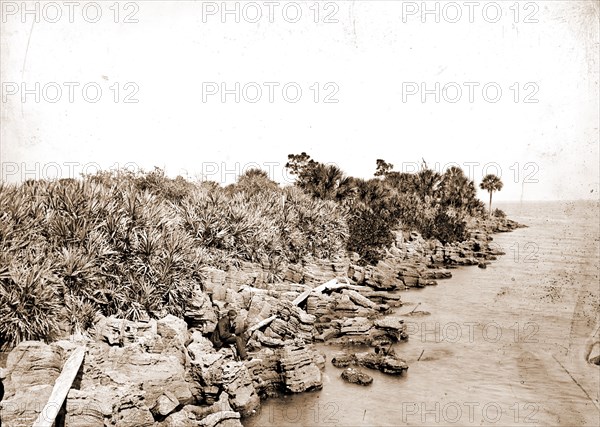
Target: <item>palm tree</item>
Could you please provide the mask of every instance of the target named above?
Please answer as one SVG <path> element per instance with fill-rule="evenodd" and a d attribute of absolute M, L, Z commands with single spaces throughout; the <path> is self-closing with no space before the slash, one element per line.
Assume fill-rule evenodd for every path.
<path fill-rule="evenodd" d="M 353 195 L 355 185 L 352 178 L 346 176 L 341 169 L 334 165 L 329 165 L 316 162 L 309 169 L 304 172 L 301 178 L 297 182 L 300 187 L 319 199 L 326 200 L 336 200 L 340 201 L 345 198 Z"/>
<path fill-rule="evenodd" d="M 427 196 L 433 197 L 437 191 L 441 182 L 442 178 L 441 174 L 433 170 L 429 169 L 423 169 L 417 173 L 415 179 L 416 192 L 423 200 Z"/>
<path fill-rule="evenodd" d="M 492 216 L 491 204 L 492 206 L 492 195 L 494 191 L 499 191 L 503 188 L 503 184 L 500 178 L 493 174 L 489 174 L 485 176 L 480 184 L 480 188 L 488 191 L 490 195 L 489 208 L 489 215 Z"/>
<path fill-rule="evenodd" d="M 453 166 L 446 170 L 442 177 L 439 190 L 440 200 L 443 205 L 450 206 L 460 209 L 469 209 L 470 207 L 476 199 L 476 191 L 474 183 L 464 173 L 460 167 Z"/>

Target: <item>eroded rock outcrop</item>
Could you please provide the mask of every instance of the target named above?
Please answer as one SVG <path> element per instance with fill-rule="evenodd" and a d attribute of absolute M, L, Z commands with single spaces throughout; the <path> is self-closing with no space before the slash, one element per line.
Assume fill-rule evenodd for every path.
<path fill-rule="evenodd" d="M 62 368 L 65 351 L 58 345 L 54 344 L 50 345 L 37 341 L 25 341 L 16 346 L 8 356 L 6 367 L 3 373 L 4 397 L 0 405 L 0 413 L 2 417 L 2 424 L 9 426 L 31 426 L 50 396 L 54 382 L 59 375 Z"/>
<path fill-rule="evenodd" d="M 114 318 L 99 318 L 95 327 L 95 339 L 63 340 L 50 345 L 35 341 L 21 343 L 9 354 L 7 366 L 3 371 L 6 394 L 2 403 L 2 423 L 13 426 L 31 426 L 49 397 L 54 383 L 70 353 L 77 347 L 85 346 L 86 350 L 83 364 L 67 397 L 65 418 L 70 426 L 111 425 L 126 426 L 241 426 L 240 418 L 252 414 L 260 404 L 260 397 L 283 391 L 299 392 L 322 387 L 321 370 L 325 359 L 300 338 L 287 341 L 278 349 L 260 349 L 253 360 L 242 362 L 234 360 L 234 354 L 230 347 L 215 351 L 209 340 L 197 329 L 190 334 L 184 321 L 174 316 L 168 316 L 163 319 L 135 322 Z M 286 302 L 282 302 L 279 307 L 282 313 L 297 321 L 291 323 L 292 331 L 314 322 L 314 318 Z"/>
<path fill-rule="evenodd" d="M 367 374 L 357 369 L 351 367 L 347 367 L 341 374 L 341 378 L 348 382 L 361 385 L 369 385 L 373 383 L 373 378 Z"/>
<path fill-rule="evenodd" d="M 289 346 L 282 349 L 280 355 L 280 362 L 282 370 L 283 382 L 286 391 L 297 393 L 310 390 L 322 388 L 322 379 L 321 372 L 314 359 L 312 354 L 306 350 L 304 346 Z"/>
<path fill-rule="evenodd" d="M 392 317 L 389 316 L 373 319 L 361 317 L 350 318 L 331 322 L 332 327 L 338 331 L 335 338 L 330 338 L 329 341 L 341 344 L 363 344 L 372 346 L 387 345 L 408 339 L 408 334 L 403 320 L 397 317 Z"/>
<path fill-rule="evenodd" d="M 380 348 L 378 352 L 365 352 L 349 354 L 342 354 L 337 356 L 332 359 L 332 364 L 339 368 L 347 368 L 353 365 L 359 365 L 371 369 L 378 370 L 384 373 L 392 375 L 400 375 L 409 369 L 405 361 L 400 358 L 392 351 Z"/>

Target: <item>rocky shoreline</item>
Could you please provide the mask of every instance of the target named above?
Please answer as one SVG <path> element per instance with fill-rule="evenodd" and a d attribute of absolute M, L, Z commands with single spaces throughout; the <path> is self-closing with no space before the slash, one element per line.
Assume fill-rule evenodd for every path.
<path fill-rule="evenodd" d="M 330 260 L 305 259 L 303 263 L 288 266 L 281 284 L 269 284 L 269 267 L 257 264 L 243 263 L 226 271 L 210 268 L 202 288 L 195 289 L 183 320 L 171 315 L 139 322 L 99 316 L 91 330 L 50 344 L 34 341 L 22 342 L 11 351 L 0 374 L 4 388 L 0 412 L 3 425 L 32 425 L 52 392 L 53 385 L 69 355 L 78 347 L 86 346 L 85 358 L 60 414 L 69 426 L 240 426 L 243 418 L 253 414 L 259 407 L 261 400 L 284 393 L 298 393 L 321 388 L 325 357 L 315 347 L 315 342 L 372 346 L 377 352 L 350 353 L 331 362 L 342 369 L 346 380 L 366 385 L 370 383 L 368 376 L 355 367 L 360 366 L 396 375 L 402 374 L 409 367 L 389 349 L 395 343 L 408 339 L 403 319 L 389 315 L 392 308 L 403 304 L 396 290 L 435 285 L 437 281 L 451 276 L 451 269 L 456 266 L 477 265 L 482 268 L 502 253 L 492 242 L 491 233 L 511 231 L 522 226 L 507 219 L 494 218 L 487 220 L 474 220 L 469 224 L 470 238 L 462 243 L 442 245 L 439 241 L 428 241 L 416 233 L 397 232 L 395 242 L 377 266 L 361 266 L 357 254 Z M 220 315 L 232 307 L 239 313 L 236 323 L 240 333 L 246 331 L 251 361 L 237 361 L 234 349 L 226 347 L 216 351 L 208 338 Z"/>

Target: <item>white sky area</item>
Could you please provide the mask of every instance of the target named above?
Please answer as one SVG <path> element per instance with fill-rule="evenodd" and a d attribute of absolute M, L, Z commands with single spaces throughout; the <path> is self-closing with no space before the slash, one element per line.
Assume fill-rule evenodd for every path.
<path fill-rule="evenodd" d="M 1 145 L 2 179 L 11 182 L 60 175 L 64 177 L 126 164 L 149 170 L 158 165 L 172 177 L 179 174 L 230 183 L 249 164 L 263 166 L 278 183 L 290 182 L 283 170 L 288 154 L 305 151 L 318 161 L 335 163 L 351 176 L 372 177 L 378 157 L 392 163 L 400 170 L 411 170 L 424 158 L 429 166 L 443 169 L 450 162 L 458 163 L 479 184 L 484 172 L 501 174 L 505 187 L 493 200 L 599 199 L 599 89 L 598 2 L 590 1 L 498 2 L 503 16 L 494 24 L 495 8 L 482 9 L 488 2 L 476 2 L 471 23 L 466 2 L 439 2 L 440 23 L 433 14 L 422 16 L 422 2 L 376 1 L 308 2 L 298 2 L 303 16 L 294 24 L 295 8 L 289 7 L 285 16 L 282 2 L 274 7 L 273 22 L 269 22 L 269 6 L 256 1 L 263 15 L 258 23 L 236 22 L 234 15 L 221 16 L 222 2 L 150 1 L 119 3 L 119 23 L 115 23 L 113 1 L 99 2 L 103 17 L 94 24 L 95 9 L 79 1 L 70 23 L 69 7 L 62 2 L 26 2 L 29 9 L 40 8 L 38 23 L 34 14 L 22 15 L 22 2 L 1 1 Z M 203 84 L 213 82 L 230 87 L 254 82 L 263 87 L 262 98 L 254 103 L 228 95 L 224 104 L 219 94 L 203 98 Z M 436 82 L 457 84 L 463 88 L 462 97 L 455 104 L 429 94 L 423 103 L 420 93 L 402 98 L 407 83 L 434 89 Z M 298 103 L 287 102 L 282 95 L 282 86 L 289 82 L 299 85 L 303 92 Z M 82 86 L 88 83 L 101 86 L 102 95 L 96 104 L 83 99 Z M 497 103 L 485 101 L 481 87 L 487 83 L 499 85 L 503 92 Z M 138 86 L 137 103 L 123 102 L 134 86 L 124 87 L 129 81 Z M 324 103 L 322 98 L 333 91 L 327 82 L 337 84 L 336 103 Z M 272 104 L 264 82 L 278 82 Z M 78 83 L 71 103 L 66 82 Z M 478 83 L 471 103 L 466 82 Z M 455 18 L 457 4 L 463 15 L 457 23 L 446 22 Z M 35 102 L 35 83 L 40 83 L 40 102 Z M 57 97 L 56 84 L 64 90 L 56 103 L 47 102 Z M 246 16 L 253 20 L 257 9 L 247 7 Z M 522 102 L 537 87 L 533 103 Z M 313 100 L 315 83 L 320 89 L 318 103 Z M 122 22 L 133 12 L 137 23 Z M 320 9 L 319 23 L 314 22 L 314 9 Z M 23 82 L 31 93 L 22 99 Z M 429 1 L 424 5 L 434 11 L 437 2 Z M 515 82 L 519 88 L 519 102 L 515 103 Z M 120 90 L 117 104 L 114 100 L 116 83 Z M 50 23 L 60 9 L 61 20 Z M 323 22 L 329 13 L 336 22 Z M 218 8 L 216 15 L 202 14 Z M 455 98 L 454 88 L 446 97 Z M 87 95 L 95 97 L 94 86 Z M 515 8 L 520 12 L 515 24 Z"/>

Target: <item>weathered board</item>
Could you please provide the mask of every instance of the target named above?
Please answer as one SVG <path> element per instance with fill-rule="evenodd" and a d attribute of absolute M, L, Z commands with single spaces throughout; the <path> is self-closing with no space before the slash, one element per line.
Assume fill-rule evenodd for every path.
<path fill-rule="evenodd" d="M 85 347 L 77 347 L 72 353 L 64 365 L 61 373 L 55 383 L 52 392 L 48 401 L 34 423 L 32 427 L 52 427 L 58 414 L 77 375 L 85 354 Z"/>

